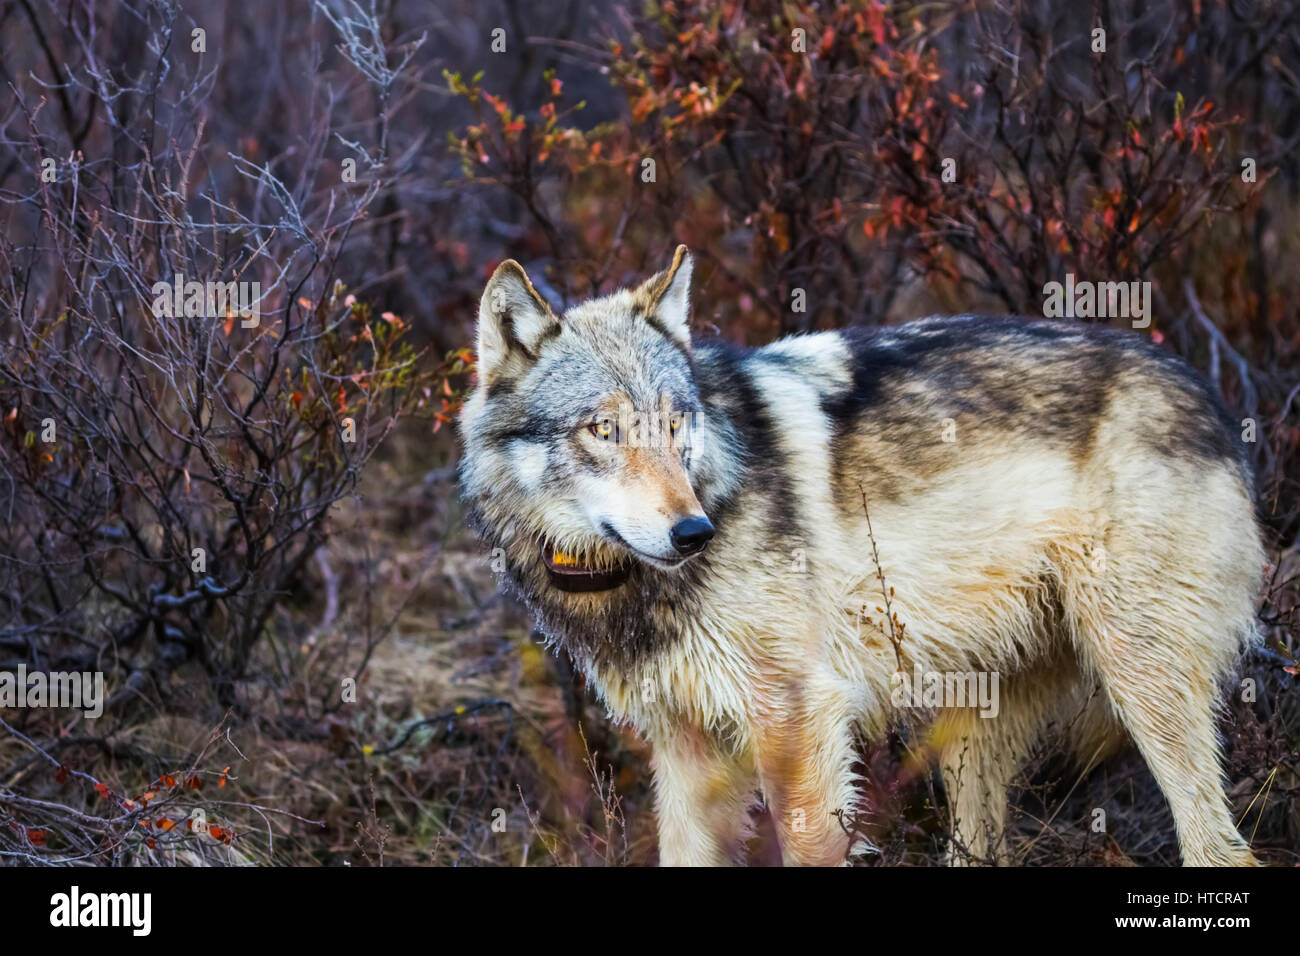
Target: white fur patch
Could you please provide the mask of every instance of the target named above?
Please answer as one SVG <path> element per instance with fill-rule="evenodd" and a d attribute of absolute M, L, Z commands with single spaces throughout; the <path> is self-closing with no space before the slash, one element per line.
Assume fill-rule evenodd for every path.
<path fill-rule="evenodd" d="M 537 491 L 540 487 L 548 465 L 547 447 L 543 444 L 521 440 L 512 442 L 510 448 L 516 474 L 521 482 L 529 491 Z"/>

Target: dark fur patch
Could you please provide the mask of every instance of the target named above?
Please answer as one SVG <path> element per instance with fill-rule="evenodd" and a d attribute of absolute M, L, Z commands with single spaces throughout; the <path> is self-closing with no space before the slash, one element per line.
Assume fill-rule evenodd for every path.
<path fill-rule="evenodd" d="M 1137 334 L 1090 325 L 998 317 L 959 317 L 877 329 L 853 329 L 840 332 L 852 355 L 852 387 L 824 398 L 823 409 L 833 422 L 833 470 L 837 505 L 847 512 L 861 512 L 860 482 L 871 498 L 895 499 L 920 487 L 961 460 L 955 451 L 968 441 L 1005 443 L 1009 438 L 1064 448 L 1079 461 L 1087 456 L 1110 401 L 1126 397 L 1115 386 L 1116 377 L 1127 372 L 1149 380 L 1173 414 L 1152 416 L 1151 429 L 1134 437 L 1159 453 L 1186 461 L 1229 461 L 1246 471 L 1244 450 L 1233 438 L 1232 422 L 1206 382 L 1182 361 Z M 941 441 L 943 419 L 953 418 L 959 439 L 954 444 Z"/>
<path fill-rule="evenodd" d="M 696 379 L 706 413 L 729 421 L 741 440 L 736 450 L 741 478 L 738 489 L 732 494 L 715 502 L 701 500 L 715 525 L 724 530 L 729 513 L 748 492 L 763 498 L 767 512 L 768 547 L 779 550 L 790 542 L 803 540 L 791 475 L 777 436 L 777 427 L 744 365 L 752 352 L 722 343 L 710 343 L 700 348 Z"/>

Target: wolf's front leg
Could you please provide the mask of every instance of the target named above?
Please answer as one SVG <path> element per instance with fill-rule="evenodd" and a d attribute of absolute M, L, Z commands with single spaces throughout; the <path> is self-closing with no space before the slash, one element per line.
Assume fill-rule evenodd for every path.
<path fill-rule="evenodd" d="M 653 764 L 661 866 L 723 866 L 733 863 L 743 848 L 748 831 L 748 812 L 755 788 L 755 773 L 751 761 L 731 754 L 700 732 L 682 727 L 653 735 Z"/>
<path fill-rule="evenodd" d="M 847 828 L 857 809 L 851 768 L 854 754 L 848 719 L 836 707 L 823 710 L 808 707 L 799 715 L 761 732 L 758 760 L 762 788 L 780 838 L 783 861 L 787 865 L 831 866 L 846 863 L 850 840 Z"/>

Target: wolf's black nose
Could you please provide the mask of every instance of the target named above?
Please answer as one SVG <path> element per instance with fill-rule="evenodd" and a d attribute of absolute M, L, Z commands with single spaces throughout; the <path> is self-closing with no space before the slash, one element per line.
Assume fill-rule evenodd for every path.
<path fill-rule="evenodd" d="M 670 537 L 673 546 L 681 555 L 692 555 L 701 552 L 715 534 L 715 529 L 706 516 L 692 516 L 682 520 L 671 528 Z"/>

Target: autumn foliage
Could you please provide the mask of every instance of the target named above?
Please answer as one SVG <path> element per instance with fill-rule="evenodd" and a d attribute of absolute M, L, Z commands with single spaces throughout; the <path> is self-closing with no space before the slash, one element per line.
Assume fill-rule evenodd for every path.
<path fill-rule="evenodd" d="M 1259 841 L 1279 854 L 1300 842 L 1296 601 L 1300 566 L 1300 68 L 1300 8 L 1296 4 L 1169 0 L 1132 4 L 727 0 L 579 0 L 421 5 L 294 0 L 276 9 L 248 0 L 213 7 L 34 0 L 10 10 L 0 50 L 0 661 L 107 673 L 106 716 L 91 726 L 32 711 L 0 714 L 0 851 L 24 860 L 120 862 L 474 862 L 643 863 L 655 859 L 644 746 L 603 719 L 566 663 L 539 649 L 526 614 L 497 593 L 487 561 L 465 535 L 455 489 L 454 420 L 473 371 L 473 321 L 486 278 L 501 259 L 518 258 L 556 309 L 660 269 L 678 242 L 696 252 L 693 335 L 758 345 L 787 334 L 969 310 L 1042 315 L 1045 284 L 1066 278 L 1153 283 L 1151 337 L 1207 372 L 1234 413 L 1258 426 L 1252 451 L 1272 564 L 1261 606 L 1267 646 L 1245 663 L 1262 703 L 1235 707 L 1224 723 L 1234 778 L 1256 795 Z M 1112 806 L 1117 840 L 1159 864 L 1177 859 L 1160 797 L 1138 761 L 1071 789 L 1055 787 L 1049 754 L 1025 785 L 1019 847 L 1026 862 L 1115 862 L 1082 826 L 1082 807 Z M 937 863 L 944 842 L 942 804 L 898 738 L 863 758 L 882 862 Z M 174 275 L 262 284 L 261 320 L 154 315 L 149 287 Z M 509 808 L 508 836 L 491 830 L 491 807 Z M 359 704 L 339 701 L 341 680 L 359 684 Z M 189 49 L 194 26 L 207 27 L 207 52 Z M 493 52 L 490 33 L 504 23 L 506 52 Z"/>

